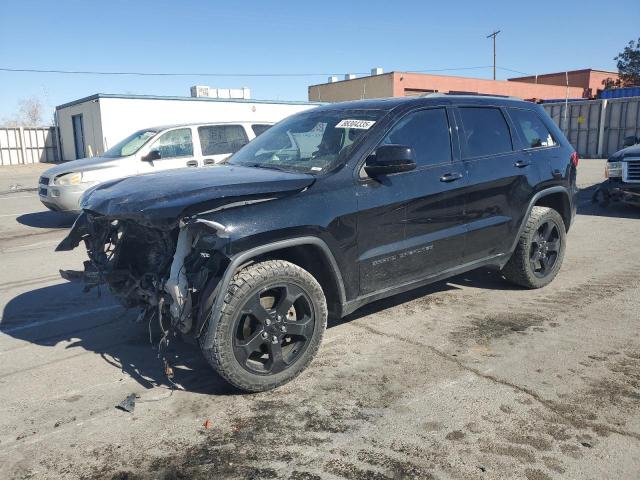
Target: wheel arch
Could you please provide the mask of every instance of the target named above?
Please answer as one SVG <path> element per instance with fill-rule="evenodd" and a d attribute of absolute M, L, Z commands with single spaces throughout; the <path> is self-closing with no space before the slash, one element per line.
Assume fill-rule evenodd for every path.
<path fill-rule="evenodd" d="M 541 196 L 535 202 L 534 206 L 539 206 L 552 208 L 558 212 L 562 218 L 565 226 L 565 230 L 568 232 L 571 225 L 571 206 L 568 192 L 556 191 Z"/>
<path fill-rule="evenodd" d="M 526 211 L 520 223 L 519 229 L 513 241 L 510 252 L 514 251 L 521 236 L 526 226 L 527 220 L 534 206 L 544 206 L 555 209 L 561 216 L 565 225 L 566 232 L 568 231 L 571 224 L 571 204 L 569 191 L 564 186 L 554 186 L 540 191 L 535 194 L 530 201 Z"/>
<path fill-rule="evenodd" d="M 307 236 L 283 240 L 263 245 L 238 253 L 232 257 L 220 281 L 217 295 L 207 322 L 208 326 L 204 340 L 204 346 L 209 348 L 213 345 L 215 327 L 220 319 L 223 298 L 236 271 L 241 268 L 249 262 L 277 259 L 291 262 L 303 268 L 313 275 L 320 284 L 325 294 L 330 313 L 339 316 L 346 301 L 344 283 L 336 260 L 326 243 L 318 237 Z"/>

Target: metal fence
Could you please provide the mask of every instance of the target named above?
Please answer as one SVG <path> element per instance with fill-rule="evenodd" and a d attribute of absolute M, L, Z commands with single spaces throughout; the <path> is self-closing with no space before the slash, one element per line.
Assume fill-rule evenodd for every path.
<path fill-rule="evenodd" d="M 633 135 L 640 136 L 640 96 L 627 98 L 549 103 L 543 105 L 546 111 L 560 128 L 582 158 L 606 158 L 623 147 L 624 137 Z"/>
<path fill-rule="evenodd" d="M 58 139 L 56 127 L 4 127 L 0 129 L 0 166 L 25 164 L 58 162 L 60 158 L 58 147 Z"/>

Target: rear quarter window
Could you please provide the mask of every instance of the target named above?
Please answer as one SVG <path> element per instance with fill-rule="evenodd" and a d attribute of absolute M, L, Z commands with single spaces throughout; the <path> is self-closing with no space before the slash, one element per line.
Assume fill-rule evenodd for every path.
<path fill-rule="evenodd" d="M 553 136 L 540 117 L 536 112 L 530 110 L 514 108 L 509 108 L 508 112 L 518 133 L 525 144 L 525 148 L 543 148 L 558 145 L 558 143 Z"/>
<path fill-rule="evenodd" d="M 463 126 L 463 142 L 465 145 L 465 158 L 471 158 L 499 154 L 509 152 L 513 150 L 511 134 L 506 120 L 502 112 L 499 108 L 491 107 L 459 107 L 458 109 Z"/>
<path fill-rule="evenodd" d="M 253 132 L 256 137 L 260 135 L 269 129 L 273 125 L 263 124 L 253 124 L 251 127 Z"/>

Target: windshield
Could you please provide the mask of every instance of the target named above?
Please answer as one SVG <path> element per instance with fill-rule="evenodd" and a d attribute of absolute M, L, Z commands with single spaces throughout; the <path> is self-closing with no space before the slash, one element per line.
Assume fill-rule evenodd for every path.
<path fill-rule="evenodd" d="M 135 154 L 139 149 L 158 133 L 156 130 L 151 130 L 147 129 L 136 132 L 123 140 L 106 151 L 102 156 L 108 158 L 114 158 L 123 157 Z"/>
<path fill-rule="evenodd" d="M 228 164 L 311 173 L 323 173 L 344 162 L 355 141 L 366 133 L 385 112 L 380 110 L 323 110 L 311 110 L 288 118 L 268 130 L 244 147 L 229 159 Z"/>

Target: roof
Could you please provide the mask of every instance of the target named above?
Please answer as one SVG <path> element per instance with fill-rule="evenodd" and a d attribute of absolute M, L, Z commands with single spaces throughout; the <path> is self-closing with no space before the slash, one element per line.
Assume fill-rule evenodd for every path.
<path fill-rule="evenodd" d="M 440 94 L 436 93 L 423 96 L 397 97 L 380 98 L 349 101 L 325 104 L 313 111 L 322 110 L 347 110 L 351 109 L 358 110 L 375 109 L 388 111 L 400 106 L 417 106 L 435 104 L 445 104 L 454 105 L 463 103 L 478 104 L 486 104 L 490 103 L 494 105 L 521 103 L 534 104 L 515 97 L 511 97 L 488 95 L 472 95 Z"/>
<path fill-rule="evenodd" d="M 203 126 L 222 125 L 274 125 L 276 122 L 258 121 L 234 121 L 230 122 L 190 122 L 184 123 L 168 124 L 158 125 L 140 129 L 141 130 L 155 130 L 159 131 L 164 130 L 180 127 Z"/>
<path fill-rule="evenodd" d="M 596 72 L 609 74 L 618 76 L 618 72 L 612 71 L 602 70 L 598 69 L 586 68 L 587 69 L 582 69 L 563 71 L 555 72 L 540 74 L 534 74 L 517 77 L 512 77 L 508 79 L 509 81 L 528 78 L 556 76 L 556 75 L 567 74 L 571 74 L 587 72 Z"/>
<path fill-rule="evenodd" d="M 128 94 L 117 94 L 98 93 L 85 97 L 57 106 L 55 110 L 58 110 L 83 103 L 96 100 L 103 98 L 128 99 L 135 100 L 161 100 L 184 101 L 214 102 L 229 103 L 239 103 L 276 104 L 299 105 L 322 105 L 322 102 L 294 101 L 265 100 L 245 99 L 225 99 L 201 97 L 171 96 L 142 95 Z"/>

